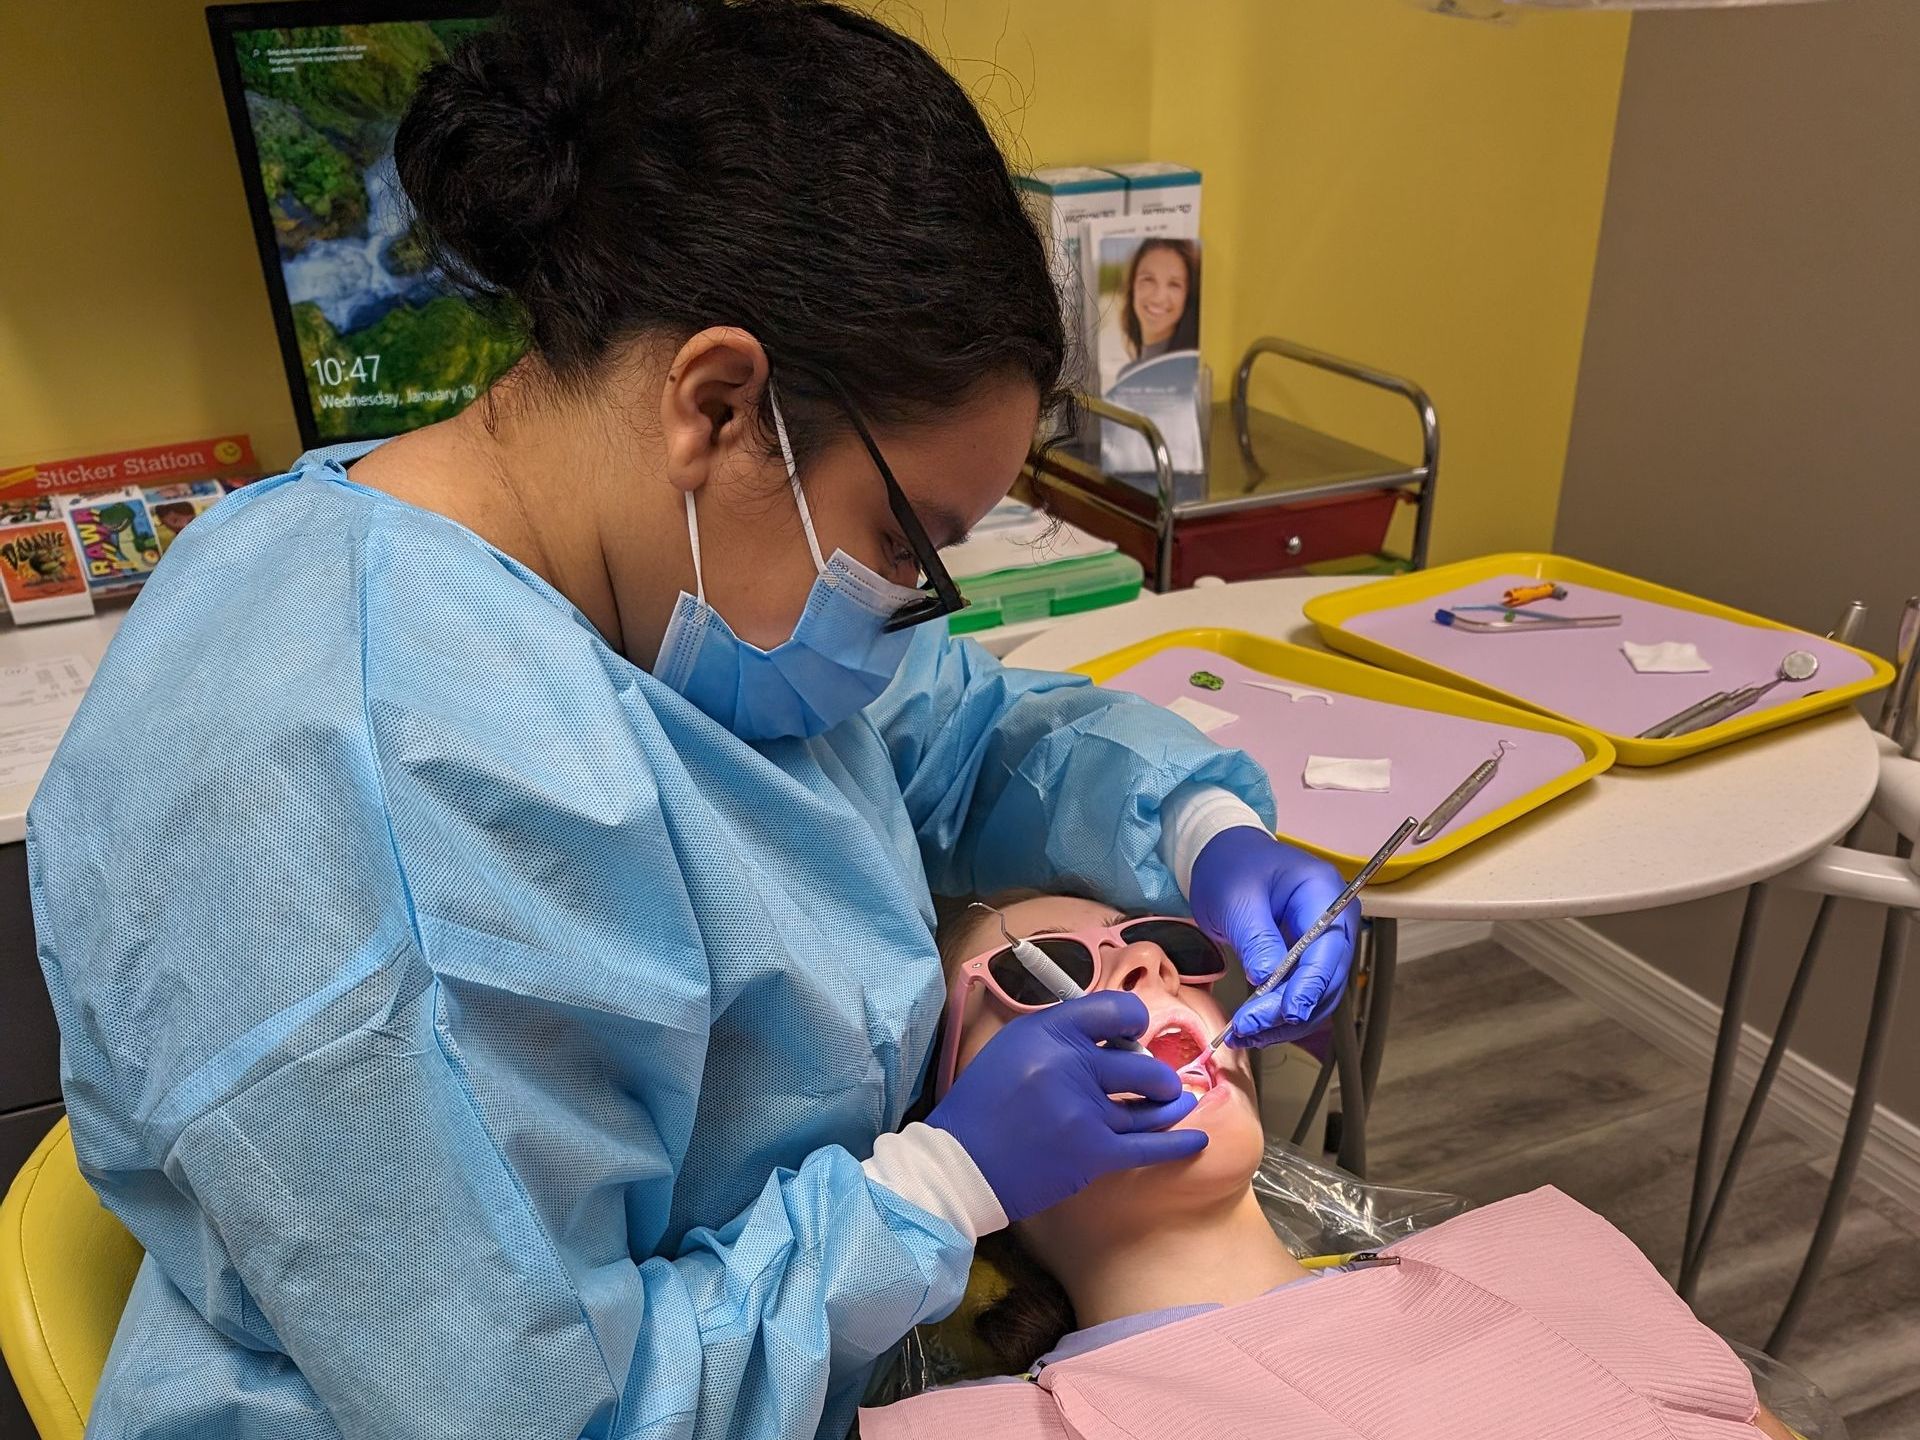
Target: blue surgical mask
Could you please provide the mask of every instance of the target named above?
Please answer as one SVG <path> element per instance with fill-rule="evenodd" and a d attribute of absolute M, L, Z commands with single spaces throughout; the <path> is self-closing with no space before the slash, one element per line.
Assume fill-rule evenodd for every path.
<path fill-rule="evenodd" d="M 919 591 L 894 584 L 839 549 L 823 561 L 777 397 L 771 397 L 776 433 L 817 575 L 792 637 L 768 651 L 741 640 L 705 599 L 697 516 L 692 492 L 685 499 L 697 594 L 680 593 L 652 673 L 738 737 L 751 741 L 820 735 L 858 712 L 880 696 L 903 662 L 913 632 L 884 628 L 900 607 L 921 597 Z"/>

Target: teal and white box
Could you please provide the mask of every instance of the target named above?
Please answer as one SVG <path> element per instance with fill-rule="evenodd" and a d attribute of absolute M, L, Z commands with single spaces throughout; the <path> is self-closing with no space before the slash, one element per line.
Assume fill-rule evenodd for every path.
<path fill-rule="evenodd" d="M 1081 283 L 1086 221 L 1123 216 L 1127 201 L 1126 181 L 1110 169 L 1087 166 L 1046 167 L 1016 177 L 1016 185 L 1046 245 L 1061 308 L 1068 344 L 1063 382 L 1075 389 L 1091 388 L 1089 306 Z"/>
<path fill-rule="evenodd" d="M 1125 180 L 1112 169 L 1087 166 L 1065 166 L 1040 169 L 1016 176 L 1016 184 L 1043 237 L 1056 249 L 1073 238 L 1075 228 L 1084 220 L 1112 217 L 1125 213 L 1128 192 Z"/>
<path fill-rule="evenodd" d="M 1125 181 L 1127 189 L 1125 213 L 1131 216 L 1180 216 L 1188 222 L 1194 235 L 1199 234 L 1202 173 L 1188 166 L 1166 162 L 1134 162 L 1104 167 Z"/>

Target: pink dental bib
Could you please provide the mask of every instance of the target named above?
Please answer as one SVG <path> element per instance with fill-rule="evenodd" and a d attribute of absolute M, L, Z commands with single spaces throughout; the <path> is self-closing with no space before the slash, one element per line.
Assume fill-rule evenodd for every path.
<path fill-rule="evenodd" d="M 1602 1219 L 1550 1186 L 1479 1209 L 1390 1247 L 1400 1265 L 1346 1272 L 1155 1328 L 1046 1366 L 1033 1383 L 955 1387 L 860 1414 L 864 1440 L 979 1440 L 983 1436 L 1065 1440 L 1594 1440 L 1757 1440 L 1755 1391 L 1747 1371 L 1721 1340 L 1699 1322 L 1634 1246 Z"/>

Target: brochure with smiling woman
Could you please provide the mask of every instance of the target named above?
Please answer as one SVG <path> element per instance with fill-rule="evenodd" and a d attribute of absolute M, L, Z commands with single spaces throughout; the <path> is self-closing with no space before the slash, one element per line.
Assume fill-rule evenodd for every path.
<path fill-rule="evenodd" d="M 1088 347 L 1095 357 L 1099 392 L 1109 401 L 1153 419 L 1166 440 L 1176 473 L 1197 473 L 1204 469 L 1202 412 L 1208 398 L 1199 350 L 1201 254 L 1193 220 L 1186 215 L 1162 213 L 1087 221 L 1086 292 L 1097 296 L 1094 331 Z M 1153 474 L 1153 460 L 1144 438 L 1111 421 L 1102 423 L 1101 467 L 1113 475 Z"/>

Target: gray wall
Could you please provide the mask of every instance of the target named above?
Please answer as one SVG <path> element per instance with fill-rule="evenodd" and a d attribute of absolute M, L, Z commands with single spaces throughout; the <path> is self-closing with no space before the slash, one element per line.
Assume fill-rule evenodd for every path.
<path fill-rule="evenodd" d="M 1847 599 L 1871 605 L 1868 647 L 1887 654 L 1899 603 L 1920 589 L 1920 4 L 1913 0 L 1831 0 L 1774 9 L 1642 14 L 1634 19 L 1557 532 L 1558 550 L 1824 631 Z M 1877 951 L 1878 921 L 1864 907 L 1845 906 L 1830 935 L 1821 986 L 1801 1020 L 1799 1050 L 1850 1081 Z M 1599 929 L 1698 991 L 1720 998 L 1741 903 L 1734 896 L 1597 922 Z M 1749 1018 L 1769 1029 L 1810 916 L 1810 903 L 1789 896 L 1775 907 Z M 1920 1121 L 1920 972 L 1908 982 L 1882 1102 Z"/>

